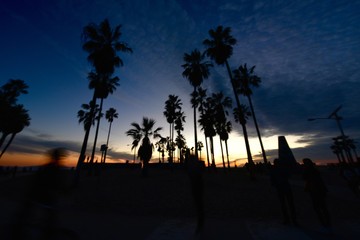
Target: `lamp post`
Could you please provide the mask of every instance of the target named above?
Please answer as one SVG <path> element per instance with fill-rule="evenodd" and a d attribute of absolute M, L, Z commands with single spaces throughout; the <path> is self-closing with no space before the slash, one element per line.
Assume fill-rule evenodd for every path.
<path fill-rule="evenodd" d="M 340 110 L 342 106 L 341 105 L 333 111 L 327 118 L 309 118 L 308 121 L 312 121 L 320 119 L 332 119 L 336 120 L 338 127 L 341 133 L 341 137 L 343 146 L 347 155 L 349 162 L 353 162 L 350 150 L 349 149 L 348 142 L 347 144 L 346 138 L 347 138 L 344 133 L 342 126 L 340 122 L 341 119 L 342 121 L 342 117 L 341 117 L 337 114 L 339 110 Z"/>
<path fill-rule="evenodd" d="M 333 111 L 327 118 L 309 118 L 308 121 L 311 121 L 325 119 L 332 119 L 336 120 L 338 127 L 341 133 L 342 138 L 345 140 L 345 136 L 342 126 L 340 122 L 341 119 L 342 121 L 342 117 L 340 117 L 337 113 L 341 108 L 342 106 L 341 105 Z"/>

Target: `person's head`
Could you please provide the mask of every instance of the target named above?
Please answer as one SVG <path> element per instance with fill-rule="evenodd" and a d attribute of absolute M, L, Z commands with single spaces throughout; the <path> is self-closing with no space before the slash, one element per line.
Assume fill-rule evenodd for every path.
<path fill-rule="evenodd" d="M 303 161 L 304 166 L 309 167 L 313 167 L 314 165 L 313 161 L 312 160 L 308 158 L 304 158 Z"/>
<path fill-rule="evenodd" d="M 67 153 L 65 149 L 63 148 L 53 148 L 55 149 L 51 149 L 48 153 L 49 157 L 50 157 L 50 161 L 58 163 L 60 163 L 58 162 L 67 156 Z"/>

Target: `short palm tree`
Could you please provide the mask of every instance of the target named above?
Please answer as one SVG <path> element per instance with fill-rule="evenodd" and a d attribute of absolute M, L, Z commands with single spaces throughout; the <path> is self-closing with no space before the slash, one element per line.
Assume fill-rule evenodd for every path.
<path fill-rule="evenodd" d="M 119 82 L 118 84 L 119 78 L 117 77 L 112 77 L 110 78 L 106 76 L 102 76 L 98 74 L 91 72 L 88 77 L 90 82 L 89 84 L 89 88 L 94 90 L 94 91 L 96 98 L 100 98 L 100 102 L 99 111 L 97 119 L 97 123 L 93 148 L 90 160 L 90 163 L 93 163 L 94 158 L 95 154 L 96 146 L 98 135 L 99 128 L 100 124 L 100 120 L 102 115 L 102 111 L 103 101 L 108 95 L 113 93 L 116 89 L 116 86 L 119 86 Z"/>
<path fill-rule="evenodd" d="M 183 157 L 182 155 L 183 151 L 181 151 L 185 148 L 186 144 L 186 140 L 182 133 L 183 130 L 184 132 L 184 125 L 186 117 L 184 114 L 184 112 L 180 110 L 180 111 L 177 112 L 176 117 L 174 124 L 175 125 L 174 128 L 176 130 L 177 134 L 177 136 L 175 140 L 176 146 L 178 147 L 180 162 L 183 162 Z"/>
<path fill-rule="evenodd" d="M 214 120 L 214 124 L 216 131 L 219 136 L 222 156 L 222 160 L 224 169 L 225 169 L 225 165 L 223 149 L 222 144 L 222 136 L 226 126 L 227 120 L 226 115 L 227 117 L 228 113 L 227 109 L 231 108 L 232 106 L 232 102 L 230 97 L 225 97 L 222 92 L 218 92 L 220 93 L 213 93 L 211 99 L 215 112 L 214 111 L 215 116 Z"/>
<path fill-rule="evenodd" d="M 254 122 L 259 140 L 262 152 L 264 164 L 265 163 L 266 165 L 267 161 L 266 154 L 262 141 L 260 132 L 256 118 L 256 117 L 252 101 L 251 96 L 253 93 L 251 86 L 256 87 L 258 87 L 261 82 L 261 78 L 254 74 L 254 72 L 255 66 L 252 66 L 249 70 L 246 65 L 246 64 L 242 65 L 244 66 L 240 65 L 239 68 L 233 71 L 234 75 L 234 84 L 237 90 L 237 92 L 247 97 Z"/>
<path fill-rule="evenodd" d="M 84 27 L 82 36 L 84 41 L 83 48 L 89 54 L 87 58 L 94 68 L 95 72 L 89 75 L 96 74 L 98 78 L 109 81 L 111 79 L 115 79 L 111 77 L 115 70 L 115 68 L 123 65 L 123 60 L 116 54 L 119 52 L 132 52 L 132 49 L 128 47 L 128 45 L 120 40 L 121 34 L 121 24 L 112 29 L 108 20 L 106 19 L 99 24 L 99 25 L 92 23 Z M 78 178 L 80 165 L 85 159 L 85 154 L 90 130 L 90 126 L 86 131 L 80 154 L 77 165 L 77 173 L 76 177 Z M 96 98 L 98 98 L 98 92 L 102 92 L 95 88 L 92 101 L 96 102 Z M 95 109 L 91 109 L 91 117 Z"/>
<path fill-rule="evenodd" d="M 109 108 L 106 112 L 105 117 L 108 121 L 109 123 L 109 127 L 107 139 L 106 146 L 104 154 L 103 163 L 105 163 L 107 154 L 108 147 L 109 141 L 111 130 L 112 124 L 115 118 L 118 118 L 118 113 L 117 113 L 115 108 Z"/>
<path fill-rule="evenodd" d="M 235 121 L 235 122 L 240 123 L 240 124 L 242 127 L 244 135 L 244 137 L 248 138 L 248 135 L 246 127 L 247 119 L 251 116 L 251 112 L 250 112 L 248 107 L 247 106 L 242 104 L 240 107 L 241 108 L 234 108 L 233 113 Z M 254 164 L 253 163 L 252 158 L 250 162 L 248 157 L 248 164 L 249 162 L 250 166 Z"/>
<path fill-rule="evenodd" d="M 181 107 L 182 103 L 178 96 L 174 95 L 169 95 L 168 98 L 165 103 L 165 110 L 163 113 L 167 120 L 170 126 L 170 137 L 169 135 L 170 144 L 174 142 L 175 121 L 181 111 Z M 173 162 L 173 152 L 171 147 L 169 150 L 169 162 Z"/>
<path fill-rule="evenodd" d="M 129 130 L 125 133 L 129 136 L 135 136 L 139 137 L 139 143 L 142 139 L 142 142 L 139 148 L 138 152 L 138 156 L 142 162 L 143 164 L 142 168 L 142 172 L 143 176 L 147 176 L 148 165 L 150 160 L 152 156 L 153 145 L 150 141 L 149 137 L 153 136 L 154 139 L 159 138 L 161 138 L 159 132 L 163 128 L 159 127 L 154 130 L 153 129 L 156 122 L 152 119 L 146 118 L 148 117 L 143 117 L 142 124 L 142 125 L 139 124 L 135 122 L 131 123 L 132 129 Z"/>
<path fill-rule="evenodd" d="M 203 110 L 200 115 L 199 124 L 201 125 L 202 129 L 204 132 L 206 137 L 209 138 L 210 142 L 210 147 L 211 165 L 214 169 L 216 166 L 215 161 L 214 150 L 213 137 L 216 136 L 216 131 L 214 126 L 216 121 L 215 108 L 212 100 L 209 96 L 203 104 Z"/>
<path fill-rule="evenodd" d="M 85 131 L 92 126 L 94 126 L 97 113 L 99 112 L 99 106 L 92 101 L 90 101 L 89 104 L 82 104 L 81 107 L 82 109 L 78 111 L 77 115 L 79 124 L 80 123 L 83 123 L 84 128 L 84 132 Z M 94 109 L 92 113 L 91 110 L 91 109 Z M 90 115 L 91 113 L 92 115 L 92 116 Z"/>
<path fill-rule="evenodd" d="M 204 112 L 204 104 L 207 98 L 207 90 L 202 88 L 203 87 L 198 87 L 196 92 L 193 92 L 191 96 L 193 96 L 192 97 L 191 101 L 192 105 L 198 106 L 198 107 L 200 114 L 203 114 Z M 207 137 L 204 132 L 205 141 L 206 153 L 208 167 L 210 167 L 209 152 Z"/>
<path fill-rule="evenodd" d="M 238 110 L 241 109 L 241 105 L 234 83 L 231 70 L 229 65 L 228 60 L 231 56 L 233 52 L 233 47 L 237 42 L 235 38 L 231 36 L 231 28 L 227 27 L 219 26 L 214 30 L 209 30 L 210 39 L 203 40 L 203 44 L 205 45 L 206 49 L 205 54 L 213 60 L 219 65 L 226 65 L 227 70 L 233 90 Z M 247 153 L 248 160 L 249 164 L 253 163 L 250 147 L 247 135 L 248 134 L 244 132 L 244 137 Z M 243 131 L 245 131 L 247 126 L 243 125 Z M 243 115 L 238 116 L 243 118 Z M 241 120 L 242 123 L 245 120 Z"/>
<path fill-rule="evenodd" d="M 185 63 L 181 66 L 184 68 L 183 74 L 182 72 L 183 77 L 187 78 L 190 83 L 194 88 L 193 93 L 194 95 L 198 87 L 202 84 L 203 80 L 208 78 L 210 74 L 209 70 L 212 65 L 211 63 L 205 60 L 205 55 L 196 49 L 189 54 L 185 53 L 183 59 Z M 195 154 L 198 159 L 197 142 L 197 130 L 196 111 L 197 105 L 193 103 L 194 113 L 194 134 Z"/>

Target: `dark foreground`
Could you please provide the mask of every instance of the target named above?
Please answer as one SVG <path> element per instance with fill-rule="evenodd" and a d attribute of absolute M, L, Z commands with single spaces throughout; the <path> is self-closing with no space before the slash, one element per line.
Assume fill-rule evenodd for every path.
<path fill-rule="evenodd" d="M 347 186 L 345 181 L 340 178 L 336 169 L 322 168 L 323 177 L 329 189 L 328 202 L 333 225 L 332 230 L 322 228 L 313 209 L 308 195 L 303 189 L 303 183 L 300 176 L 293 176 L 292 181 L 299 226 L 286 226 L 282 224 L 281 211 L 276 193 L 272 186 L 266 173 L 259 174 L 256 181 L 251 181 L 245 169 L 234 169 L 228 173 L 219 168 L 217 172 L 204 172 L 205 195 L 204 197 L 206 221 L 202 233 L 195 238 L 194 233 L 196 225 L 196 214 L 191 193 L 190 184 L 187 174 L 180 168 L 172 171 L 168 169 L 154 168 L 149 171 L 150 177 L 142 178 L 139 169 L 106 169 L 98 176 L 88 176 L 84 173 L 77 188 L 61 191 L 56 209 L 57 233 L 57 239 L 148 239 L 294 239 L 360 239 L 360 197 L 354 195 Z M 0 177 L 0 239 L 11 239 L 10 234 L 19 212 L 22 208 L 28 192 L 31 178 L 30 174 L 13 177 L 7 176 Z M 28 225 L 29 239 L 37 239 L 39 226 L 38 222 L 42 218 L 37 216 L 41 210 L 35 210 L 35 220 Z M 68 171 L 66 183 L 70 183 L 72 172 Z"/>

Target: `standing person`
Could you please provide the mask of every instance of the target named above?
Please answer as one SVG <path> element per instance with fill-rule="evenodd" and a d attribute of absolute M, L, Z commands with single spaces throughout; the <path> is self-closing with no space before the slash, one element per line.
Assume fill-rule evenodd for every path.
<path fill-rule="evenodd" d="M 49 162 L 40 168 L 35 175 L 30 189 L 29 194 L 25 200 L 24 206 L 20 212 L 19 217 L 13 232 L 13 239 L 16 240 L 31 239 L 35 238 L 43 240 L 49 240 L 54 238 L 54 231 L 56 227 L 56 220 L 57 215 L 56 206 L 57 199 L 63 183 L 60 171 L 61 165 L 61 161 L 67 154 L 65 150 L 61 148 L 57 148 L 49 151 Z M 40 231 L 36 236 L 32 236 L 33 232 L 31 228 L 34 223 L 39 227 Z"/>
<path fill-rule="evenodd" d="M 195 155 L 190 155 L 190 154 L 188 150 L 185 160 L 188 173 L 190 180 L 192 193 L 195 205 L 197 212 L 197 223 L 196 234 L 199 234 L 203 228 L 205 219 L 204 212 L 203 194 L 204 190 L 203 181 L 202 171 L 203 169 L 202 162 L 198 160 L 198 159 Z"/>
<path fill-rule="evenodd" d="M 320 173 L 318 169 L 316 169 L 315 165 L 310 158 L 304 158 L 303 161 L 304 167 L 303 174 L 303 178 L 305 182 L 305 191 L 308 192 L 312 200 L 314 208 L 322 225 L 327 228 L 331 226 L 330 216 L 327 208 L 326 197 L 327 193 L 327 189 L 324 183 Z"/>
<path fill-rule="evenodd" d="M 290 224 L 290 219 L 295 226 L 299 225 L 297 224 L 296 214 L 292 190 L 289 181 L 289 171 L 284 163 L 284 160 L 280 159 L 274 159 L 274 165 L 271 172 L 271 181 L 272 185 L 276 188 L 280 202 L 283 216 L 283 223 L 286 225 Z"/>

